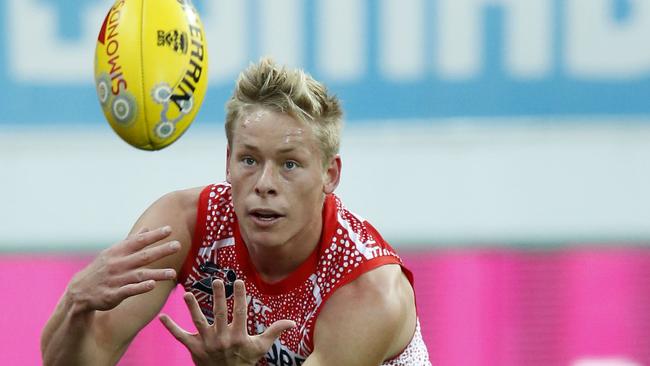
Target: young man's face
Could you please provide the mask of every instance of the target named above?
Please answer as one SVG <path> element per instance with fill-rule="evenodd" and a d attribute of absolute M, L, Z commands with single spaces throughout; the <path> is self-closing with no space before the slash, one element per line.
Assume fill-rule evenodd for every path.
<path fill-rule="evenodd" d="M 333 158 L 325 168 L 323 164 L 322 152 L 311 128 L 289 115 L 256 107 L 236 122 L 228 156 L 227 181 L 232 184 L 232 191 L 235 212 L 238 218 L 241 232 L 248 245 L 268 247 L 287 245 L 308 245 L 305 241 L 317 240 L 320 235 L 322 206 L 325 194 L 332 192 L 338 183 L 340 167 L 340 157 Z"/>

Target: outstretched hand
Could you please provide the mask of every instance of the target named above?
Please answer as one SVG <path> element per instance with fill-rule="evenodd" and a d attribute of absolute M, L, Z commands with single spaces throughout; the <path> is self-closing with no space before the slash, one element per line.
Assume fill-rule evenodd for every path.
<path fill-rule="evenodd" d="M 170 333 L 190 351 L 193 361 L 198 365 L 255 365 L 265 354 L 282 332 L 295 326 L 295 322 L 288 320 L 280 320 L 274 323 L 261 334 L 250 336 L 247 331 L 247 309 L 245 285 L 241 279 L 234 282 L 234 298 L 232 323 L 228 324 L 227 313 L 227 307 L 224 283 L 220 279 L 212 282 L 213 292 L 213 301 L 214 323 L 210 325 L 200 309 L 197 301 L 192 293 L 185 293 L 184 299 L 189 309 L 192 320 L 198 332 L 193 334 L 182 329 L 167 315 L 161 315 L 160 320 Z"/>
<path fill-rule="evenodd" d="M 160 259 L 176 253 L 180 248 L 180 243 L 175 241 L 152 247 L 148 246 L 166 238 L 171 234 L 171 228 L 167 226 L 151 231 L 143 229 L 100 253 L 93 262 L 75 276 L 68 287 L 68 291 L 81 311 L 109 310 L 114 308 L 127 298 L 133 296 L 148 292 L 154 289 L 156 281 L 169 280 L 176 278 L 175 269 L 159 269 L 145 268 L 150 264 Z"/>

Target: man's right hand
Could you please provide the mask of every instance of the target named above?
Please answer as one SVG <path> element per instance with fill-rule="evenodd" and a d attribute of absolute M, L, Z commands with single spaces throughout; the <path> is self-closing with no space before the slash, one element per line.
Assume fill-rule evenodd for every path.
<path fill-rule="evenodd" d="M 67 294 L 74 305 L 76 311 L 81 313 L 99 310 L 103 311 L 113 309 L 127 298 L 133 296 L 148 292 L 154 289 L 156 281 L 170 280 L 176 278 L 176 271 L 171 268 L 154 269 L 146 267 L 158 260 L 171 255 L 179 251 L 181 244 L 177 241 L 172 241 L 154 246 L 149 246 L 168 237 L 171 233 L 171 228 L 167 226 L 150 231 L 143 229 L 101 252 L 94 261 L 83 270 L 74 276 L 67 290 Z"/>
<path fill-rule="evenodd" d="M 135 336 L 160 310 L 176 284 L 177 274 L 181 269 L 191 246 L 195 226 L 198 201 L 203 186 L 166 194 L 157 200 L 138 218 L 127 238 L 102 251 L 89 265 L 73 277 L 41 333 L 41 349 L 44 365 L 50 366 L 59 365 L 115 365 L 124 353 Z M 157 229 L 148 231 L 145 227 Z"/>

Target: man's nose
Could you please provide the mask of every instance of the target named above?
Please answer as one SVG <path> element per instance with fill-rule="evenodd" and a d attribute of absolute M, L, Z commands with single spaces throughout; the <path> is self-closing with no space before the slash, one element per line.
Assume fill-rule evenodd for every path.
<path fill-rule="evenodd" d="M 276 179 L 277 175 L 272 163 L 265 163 L 262 168 L 255 185 L 255 191 L 258 195 L 262 196 L 273 195 L 277 194 Z"/>

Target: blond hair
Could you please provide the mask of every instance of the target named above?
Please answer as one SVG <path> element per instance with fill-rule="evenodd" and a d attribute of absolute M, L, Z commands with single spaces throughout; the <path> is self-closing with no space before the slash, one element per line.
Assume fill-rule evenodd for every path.
<path fill-rule="evenodd" d="M 264 107 L 278 112 L 285 113 L 311 126 L 314 133 L 319 142 L 325 164 L 339 152 L 342 117 L 342 110 L 338 98 L 328 93 L 325 86 L 300 69 L 289 69 L 279 66 L 269 58 L 263 58 L 256 64 L 252 64 L 239 75 L 233 95 L 226 105 L 226 116 L 225 129 L 229 147 L 232 148 L 233 135 L 236 122 L 253 107 Z"/>

